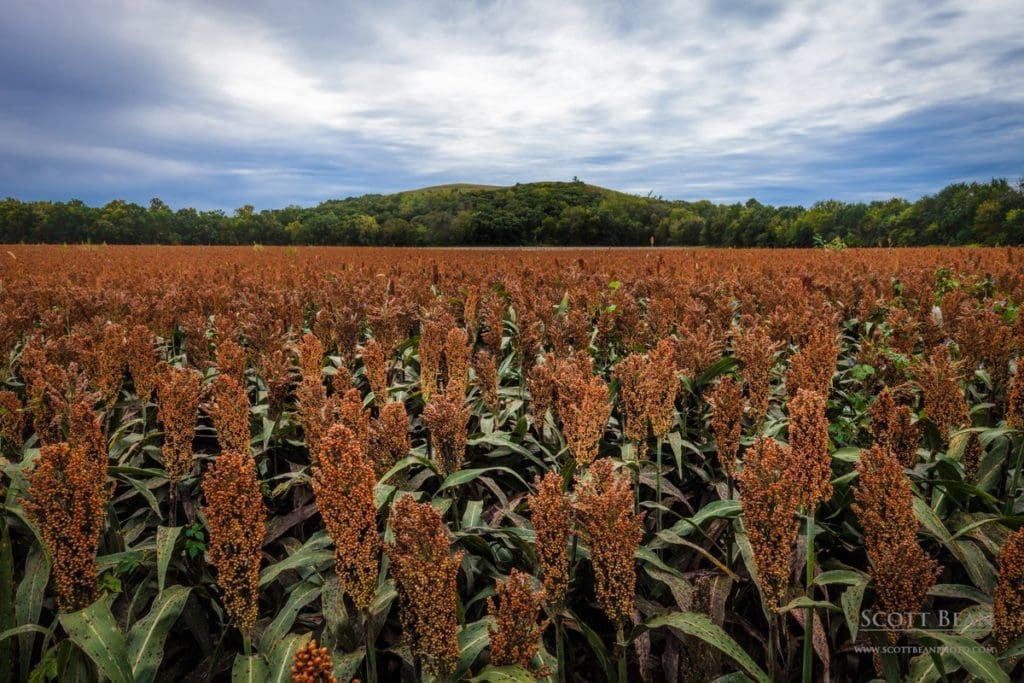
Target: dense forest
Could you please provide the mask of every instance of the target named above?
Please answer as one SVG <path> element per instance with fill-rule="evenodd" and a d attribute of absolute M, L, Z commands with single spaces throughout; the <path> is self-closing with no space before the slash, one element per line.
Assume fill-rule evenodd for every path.
<path fill-rule="evenodd" d="M 858 204 L 826 199 L 811 206 L 769 206 L 750 198 L 746 203 L 718 204 L 706 200 L 693 202 L 630 195 L 574 181 L 534 183 L 506 187 L 450 185 L 388 195 L 376 194 L 324 202 L 310 209 L 297 206 L 259 211 L 244 205 L 232 214 L 186 208 L 175 210 L 154 197 L 148 207 L 119 200 L 95 208 L 75 199 L 67 202 L 24 202 L 11 198 L 0 201 L 0 243 L 28 243 L 207 244 L 424 245 L 648 245 L 809 247 L 818 244 L 873 246 L 996 244 L 1024 244 L 1024 179 L 1013 185 L 1003 178 L 984 183 L 956 183 L 914 202 L 897 198 Z"/>

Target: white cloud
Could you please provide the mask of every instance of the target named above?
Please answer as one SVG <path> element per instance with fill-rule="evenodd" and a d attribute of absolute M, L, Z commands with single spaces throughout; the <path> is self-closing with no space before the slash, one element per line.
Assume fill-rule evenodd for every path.
<path fill-rule="evenodd" d="M 175 143 L 328 159 L 378 169 L 392 167 L 394 177 L 511 181 L 578 175 L 676 196 L 708 188 L 800 181 L 798 167 L 809 155 L 824 154 L 826 144 L 948 102 L 1024 100 L 1024 69 L 996 69 L 1000 54 L 1023 47 L 1024 3 L 975 1 L 946 4 L 891 2 L 843 3 L 803 0 L 763 8 L 741 3 L 640 3 L 637 9 L 591 2 L 375 3 L 340 8 L 332 3 L 288 5 L 132 2 L 77 7 L 77 12 L 106 15 L 106 35 L 96 39 L 118 42 L 166 67 L 153 77 L 170 80 L 172 93 L 127 101 L 108 113 L 128 143 L 173 153 Z M 181 161 L 238 170 L 235 159 Z M 752 169 L 729 158 L 769 160 L 773 168 Z M 707 180 L 694 172 L 711 166 L 723 177 Z M 38 138 L 61 133 L 39 128 Z"/>

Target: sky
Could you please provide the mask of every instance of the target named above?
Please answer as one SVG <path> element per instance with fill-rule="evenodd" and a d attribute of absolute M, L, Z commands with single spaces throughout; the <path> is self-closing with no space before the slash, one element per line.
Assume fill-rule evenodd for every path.
<path fill-rule="evenodd" d="M 1024 3 L 1019 0 L 847 2 L 732 0 L 633 2 L 513 2 L 190 0 L 0 0 L 0 197 L 57 200 L 77 198 L 96 205 L 118 197 L 144 203 L 157 196 L 172 206 L 230 210 L 246 204 L 267 208 L 454 182 L 494 184 L 577 178 L 614 189 L 675 199 L 805 204 L 829 197 L 851 201 L 922 196 L 953 182 L 1024 177 Z"/>

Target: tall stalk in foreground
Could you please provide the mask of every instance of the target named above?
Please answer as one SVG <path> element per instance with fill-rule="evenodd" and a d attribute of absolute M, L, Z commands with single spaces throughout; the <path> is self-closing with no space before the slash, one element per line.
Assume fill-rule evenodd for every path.
<path fill-rule="evenodd" d="M 375 683 L 377 678 L 375 640 L 370 623 L 369 608 L 376 592 L 382 544 L 378 531 L 374 489 L 376 481 L 372 464 L 363 454 L 359 443 L 351 431 L 344 426 L 336 424 L 330 428 L 322 443 L 321 456 L 314 470 L 312 485 L 317 506 L 335 546 L 335 570 L 343 590 L 352 599 L 362 618 L 366 651 L 367 681 Z"/>
<path fill-rule="evenodd" d="M 807 598 L 812 599 L 814 578 L 814 519 L 817 506 L 832 496 L 831 473 L 831 459 L 829 453 L 828 421 L 825 412 L 825 397 L 818 391 L 800 388 L 790 402 L 789 443 L 792 453 L 788 466 L 790 470 L 790 482 L 800 498 L 799 503 L 806 519 L 806 567 L 805 586 Z M 808 606 L 805 617 L 802 667 L 804 683 L 810 683 L 813 669 L 813 627 L 814 609 Z"/>
<path fill-rule="evenodd" d="M 624 636 L 624 624 L 631 618 L 635 604 L 636 583 L 635 554 L 642 538 L 643 515 L 633 511 L 633 492 L 628 478 L 614 472 L 614 463 L 606 457 L 592 462 L 587 477 L 577 479 L 575 509 L 584 539 L 589 547 L 595 578 L 595 589 L 598 605 L 616 626 L 616 649 L 620 681 L 626 681 L 626 644 Z"/>

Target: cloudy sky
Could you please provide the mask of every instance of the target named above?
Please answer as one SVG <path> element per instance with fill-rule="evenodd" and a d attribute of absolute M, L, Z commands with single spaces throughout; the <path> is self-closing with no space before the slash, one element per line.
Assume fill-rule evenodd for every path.
<path fill-rule="evenodd" d="M 450 182 L 502 183 L 573 178 L 631 192 L 675 198 L 805 203 L 828 197 L 852 200 L 928 194 L 953 181 L 1024 176 L 1024 3 L 1019 0 L 844 2 L 725 0 L 698 2 L 395 2 L 91 0 L 0 0 L 0 196 L 105 202 L 118 196 L 143 203 L 158 195 L 173 206 L 232 209 L 248 202 L 262 208 Z"/>

